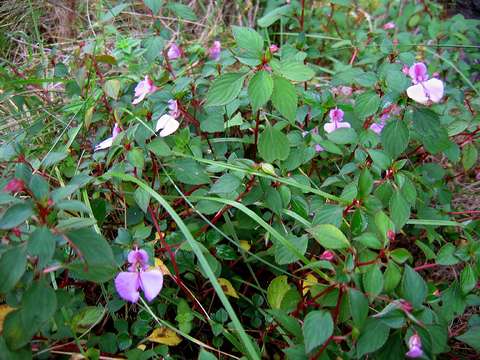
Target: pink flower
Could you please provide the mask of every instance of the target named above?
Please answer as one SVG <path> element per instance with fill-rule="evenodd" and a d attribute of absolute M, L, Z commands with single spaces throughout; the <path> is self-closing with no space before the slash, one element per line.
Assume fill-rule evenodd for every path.
<path fill-rule="evenodd" d="M 330 118 L 330 122 L 325 124 L 324 125 L 324 129 L 327 133 L 331 133 L 339 128 L 349 128 L 352 126 L 347 122 L 343 122 L 343 120 L 344 112 L 340 109 L 337 108 L 330 110 L 329 116 Z"/>
<path fill-rule="evenodd" d="M 427 69 L 425 64 L 421 63 L 414 63 L 409 69 L 409 75 L 412 79 L 413 85 L 407 89 L 407 96 L 417 102 L 425 105 L 430 101 L 436 103 L 440 101 L 443 96 L 444 88 L 443 82 L 441 80 L 434 78 L 428 80 L 428 74 Z"/>
<path fill-rule="evenodd" d="M 350 96 L 352 93 L 353 92 L 351 87 L 347 86 L 340 86 L 339 89 L 340 94 L 344 95 L 345 96 Z"/>
<path fill-rule="evenodd" d="M 324 151 L 324 149 L 321 145 L 317 144 L 316 144 L 314 148 L 315 148 L 315 150 L 317 153 L 320 152 Z"/>
<path fill-rule="evenodd" d="M 157 87 L 154 85 L 152 80 L 147 75 L 144 79 L 138 83 L 135 89 L 135 97 L 131 104 L 135 105 L 141 102 L 145 97 L 147 95 L 156 91 Z"/>
<path fill-rule="evenodd" d="M 396 27 L 395 23 L 391 22 L 389 22 L 383 25 L 383 29 L 386 30 L 394 29 Z"/>
<path fill-rule="evenodd" d="M 321 260 L 332 261 L 334 259 L 335 255 L 332 251 L 327 250 L 323 252 L 320 257 Z"/>
<path fill-rule="evenodd" d="M 180 58 L 182 55 L 182 51 L 180 47 L 175 43 L 171 44 L 167 53 L 167 56 L 169 60 L 174 60 Z"/>
<path fill-rule="evenodd" d="M 135 303 L 138 301 L 140 295 L 139 290 L 140 288 L 144 293 L 145 297 L 148 301 L 152 301 L 159 293 L 163 285 L 163 273 L 157 269 L 148 269 L 148 254 L 143 250 L 134 249 L 128 255 L 128 261 L 130 264 L 128 271 L 119 273 L 116 277 L 114 281 L 117 292 L 121 298 L 127 301 Z"/>
<path fill-rule="evenodd" d="M 409 67 L 406 65 L 404 65 L 402 69 L 402 72 L 403 74 L 408 76 L 409 74 Z"/>
<path fill-rule="evenodd" d="M 25 189 L 25 183 L 20 179 L 15 178 L 11 180 L 7 183 L 7 184 L 3 189 L 4 192 L 8 192 L 15 193 L 22 191 Z"/>
<path fill-rule="evenodd" d="M 215 61 L 219 60 L 221 52 L 221 42 L 219 41 L 214 41 L 212 47 L 211 46 L 208 50 L 209 54 L 209 58 Z"/>
<path fill-rule="evenodd" d="M 271 44 L 273 45 L 270 45 L 269 50 L 271 54 L 273 54 L 279 51 L 279 47 L 275 44 Z"/>
<path fill-rule="evenodd" d="M 170 99 L 168 102 L 169 113 L 172 117 L 177 118 L 180 116 L 180 111 L 178 105 L 178 101 L 173 99 Z"/>
<path fill-rule="evenodd" d="M 420 336 L 416 333 L 410 337 L 408 341 L 408 346 L 409 350 L 406 354 L 406 356 L 413 358 L 418 358 L 423 356 L 423 353 L 421 340 Z"/>
<path fill-rule="evenodd" d="M 389 117 L 389 113 L 381 115 L 379 123 L 373 123 L 370 127 L 371 130 L 377 134 L 380 134 L 382 131 L 386 123 L 386 121 Z"/>
<path fill-rule="evenodd" d="M 114 140 L 121 131 L 121 130 L 117 123 L 116 122 L 112 130 L 112 136 L 103 141 L 96 145 L 94 151 L 96 151 L 106 149 L 112 146 Z"/>

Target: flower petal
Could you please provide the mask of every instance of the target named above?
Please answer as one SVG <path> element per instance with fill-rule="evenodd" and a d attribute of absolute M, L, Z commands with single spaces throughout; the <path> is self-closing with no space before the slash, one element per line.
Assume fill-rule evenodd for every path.
<path fill-rule="evenodd" d="M 132 104 L 135 105 L 139 103 L 145 98 L 146 94 L 147 93 L 143 93 L 141 94 L 140 95 L 140 96 L 136 98 L 132 101 Z"/>
<path fill-rule="evenodd" d="M 110 137 L 96 145 L 94 151 L 96 151 L 106 149 L 112 146 L 114 138 L 115 137 Z"/>
<path fill-rule="evenodd" d="M 425 90 L 422 84 L 415 84 L 417 85 L 413 85 L 408 88 L 407 89 L 407 93 L 408 97 L 419 103 L 423 104 L 427 104 L 429 99 L 428 98 L 425 92 Z"/>
<path fill-rule="evenodd" d="M 416 84 L 427 80 L 428 78 L 428 74 L 426 65 L 423 63 L 419 62 L 412 65 L 409 69 L 409 75 L 412 79 L 413 83 Z"/>
<path fill-rule="evenodd" d="M 140 286 L 145 294 L 145 298 L 149 301 L 151 301 L 158 295 L 162 288 L 163 284 L 163 273 L 159 270 L 154 269 L 152 270 L 144 271 L 139 273 L 140 279 Z"/>
<path fill-rule="evenodd" d="M 336 125 L 337 128 L 349 128 L 351 127 L 350 123 L 346 122 L 338 122 Z"/>
<path fill-rule="evenodd" d="M 406 354 L 407 356 L 411 358 L 418 358 L 423 356 L 423 352 L 421 348 L 416 346 L 413 346 Z"/>
<path fill-rule="evenodd" d="M 161 116 L 159 120 L 157 122 L 155 130 L 156 132 L 160 130 L 161 130 L 159 135 L 162 137 L 165 137 L 174 133 L 178 128 L 180 124 L 174 117 L 168 114 L 166 114 Z"/>
<path fill-rule="evenodd" d="M 329 133 L 333 132 L 337 128 L 335 123 L 331 122 L 324 124 L 324 128 L 325 132 Z"/>
<path fill-rule="evenodd" d="M 120 272 L 115 279 L 115 287 L 119 296 L 123 299 L 134 303 L 138 301 L 139 297 L 139 290 L 138 292 L 139 284 L 139 277 L 137 272 Z"/>
<path fill-rule="evenodd" d="M 438 79 L 434 78 L 431 79 L 423 83 L 423 85 L 426 89 L 426 93 L 431 101 L 437 103 L 442 99 L 444 91 L 444 86 L 442 81 Z"/>

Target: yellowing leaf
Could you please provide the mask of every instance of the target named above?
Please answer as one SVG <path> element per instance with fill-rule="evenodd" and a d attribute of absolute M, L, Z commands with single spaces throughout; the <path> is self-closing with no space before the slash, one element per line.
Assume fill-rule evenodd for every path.
<path fill-rule="evenodd" d="M 303 282 L 303 290 L 302 288 L 303 296 L 304 294 L 305 296 L 312 286 L 318 284 L 318 280 L 317 279 L 313 274 L 309 273 Z"/>
<path fill-rule="evenodd" d="M 5 319 L 7 315 L 15 309 L 6 304 L 2 304 L 1 306 L 0 304 L 0 334 L 2 333 L 3 329 L 3 324 Z"/>
<path fill-rule="evenodd" d="M 146 346 L 145 344 L 141 344 L 137 346 L 137 350 L 138 349 L 142 351 L 145 351 L 146 347 Z"/>
<path fill-rule="evenodd" d="M 241 248 L 245 251 L 249 251 L 251 247 L 251 243 L 250 245 L 249 241 L 245 240 L 241 240 L 239 241 Z"/>
<path fill-rule="evenodd" d="M 236 298 L 240 298 L 239 297 L 236 291 L 229 280 L 222 278 L 218 278 L 218 281 L 222 288 L 222 289 L 226 295 Z"/>
<path fill-rule="evenodd" d="M 157 258 L 155 258 L 155 267 L 160 269 L 164 275 L 168 275 L 171 276 L 171 274 L 169 270 L 166 266 L 161 259 Z"/>
<path fill-rule="evenodd" d="M 160 327 L 155 329 L 154 329 L 152 333 L 149 335 L 147 339 L 152 342 L 163 344 L 169 346 L 175 346 L 179 344 L 182 340 L 177 334 L 177 333 L 170 329 L 166 327 Z"/>

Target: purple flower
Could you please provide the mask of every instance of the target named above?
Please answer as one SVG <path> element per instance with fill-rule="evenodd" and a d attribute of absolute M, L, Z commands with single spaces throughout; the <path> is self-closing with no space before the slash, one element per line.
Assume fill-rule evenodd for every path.
<path fill-rule="evenodd" d="M 330 133 L 334 131 L 339 128 L 349 128 L 352 126 L 347 122 L 343 122 L 343 120 L 344 112 L 340 109 L 336 108 L 331 110 L 330 111 L 329 115 L 330 119 L 330 122 L 325 124 L 324 125 L 324 130 L 328 133 Z"/>
<path fill-rule="evenodd" d="M 112 130 L 112 136 L 101 142 L 95 146 L 94 151 L 96 151 L 106 149 L 112 146 L 114 140 L 121 131 L 121 130 L 117 123 L 116 122 Z"/>
<path fill-rule="evenodd" d="M 409 75 L 412 79 L 413 85 L 407 89 L 407 96 L 417 102 L 425 105 L 430 101 L 436 103 L 440 101 L 443 96 L 444 90 L 444 86 L 442 81 L 436 78 L 428 79 L 428 72 L 425 64 L 421 63 L 414 63 L 409 69 Z"/>
<path fill-rule="evenodd" d="M 408 346 L 409 350 L 406 354 L 406 356 L 413 358 L 418 358 L 423 356 L 423 353 L 421 339 L 419 335 L 415 333 L 415 334 L 410 337 L 408 342 Z"/>
<path fill-rule="evenodd" d="M 120 272 L 116 277 L 114 281 L 116 290 L 121 298 L 127 301 L 135 303 L 138 301 L 140 295 L 139 290 L 140 288 L 144 293 L 145 297 L 148 301 L 152 301 L 159 293 L 163 285 L 163 273 L 157 269 L 148 269 L 148 254 L 143 250 L 134 249 L 128 255 L 128 261 L 130 264 L 127 272 Z"/>
<path fill-rule="evenodd" d="M 316 144 L 314 148 L 315 148 L 315 150 L 317 153 L 320 152 L 324 151 L 324 149 L 321 145 L 317 144 Z"/>
<path fill-rule="evenodd" d="M 383 29 L 386 30 L 394 29 L 396 26 L 394 22 L 389 22 L 383 25 Z"/>
<path fill-rule="evenodd" d="M 173 99 L 170 99 L 168 102 L 169 113 L 172 117 L 177 118 L 180 116 L 180 111 L 178 105 L 178 101 Z"/>
<path fill-rule="evenodd" d="M 371 130 L 377 134 L 380 134 L 382 131 L 386 123 L 386 121 L 389 117 L 389 115 L 388 113 L 380 116 L 380 122 L 378 123 L 373 123 L 370 127 Z"/>
<path fill-rule="evenodd" d="M 221 52 L 221 42 L 219 41 L 214 41 L 212 47 L 211 46 L 208 50 L 209 56 L 210 59 L 215 61 L 219 60 Z"/>
<path fill-rule="evenodd" d="M 156 91 L 157 89 L 152 80 L 147 75 L 144 79 L 138 83 L 135 89 L 135 97 L 133 101 L 132 102 L 133 105 L 140 103 L 145 97 L 147 95 Z"/>
<path fill-rule="evenodd" d="M 172 46 L 171 44 L 167 53 L 167 56 L 169 60 L 174 60 L 180 58 L 182 55 L 182 51 L 180 47 L 175 43 L 172 43 Z"/>
<path fill-rule="evenodd" d="M 321 260 L 331 261 L 335 258 L 335 254 L 331 251 L 327 250 L 323 252 L 320 257 Z"/>

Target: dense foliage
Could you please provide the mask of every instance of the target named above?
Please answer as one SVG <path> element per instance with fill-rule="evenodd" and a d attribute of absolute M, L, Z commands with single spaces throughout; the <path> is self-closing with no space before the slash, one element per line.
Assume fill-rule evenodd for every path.
<path fill-rule="evenodd" d="M 44 52 L 37 66 L 4 63 L 0 78 L 0 109 L 5 120 L 0 151 L 1 166 L 0 269 L 0 354 L 7 359 L 52 358 L 79 352 L 93 360 L 101 355 L 145 359 L 285 358 L 292 359 L 403 359 L 407 356 L 434 359 L 445 353 L 475 357 L 480 348 L 479 243 L 480 226 L 474 193 L 465 197 L 466 185 L 478 182 L 479 97 L 478 74 L 478 22 L 461 17 L 443 18 L 441 6 L 429 1 L 332 1 L 325 3 L 309 1 L 265 1 L 255 29 L 233 25 L 202 44 L 185 31 L 176 40 L 155 16 L 178 17 L 179 31 L 198 20 L 191 8 L 174 1 L 144 0 L 152 20 L 139 35 L 117 28 L 115 20 L 132 5 L 125 1 L 89 20 L 93 31 L 74 50 Z"/>

